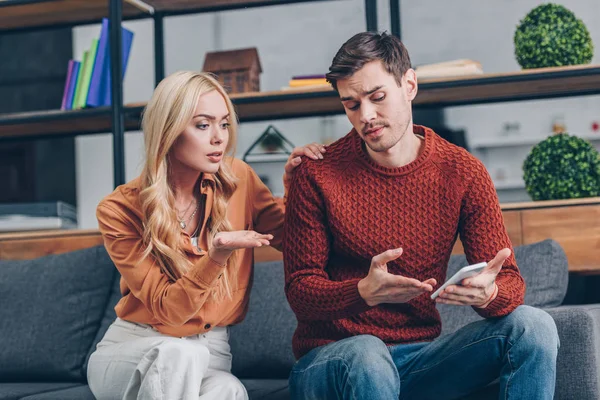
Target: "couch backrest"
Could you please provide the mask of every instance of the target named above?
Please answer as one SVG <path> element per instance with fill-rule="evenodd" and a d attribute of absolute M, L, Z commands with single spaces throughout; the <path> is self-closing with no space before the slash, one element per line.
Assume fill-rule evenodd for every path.
<path fill-rule="evenodd" d="M 541 242 L 515 247 L 515 253 L 516 261 L 526 285 L 526 291 L 524 303 L 533 307 L 546 308 L 559 306 L 563 301 L 567 292 L 568 280 L 568 262 L 564 251 L 556 241 L 550 240 L 545 240 Z M 438 308 L 442 321 L 442 335 L 450 333 L 471 322 L 482 318 L 469 307 L 464 307 L 439 304 Z M 466 257 L 463 255 L 451 257 L 447 274 L 448 278 L 462 267 L 467 265 Z"/>
<path fill-rule="evenodd" d="M 91 346 L 98 333 L 116 274 L 116 269 L 102 246 L 29 260 L 11 261 L 0 261 L 0 315 L 0 381 L 85 381 L 84 366 Z"/>
<path fill-rule="evenodd" d="M 230 340 L 233 358 L 233 371 L 239 378 L 287 378 L 294 361 L 291 346 L 291 341 L 297 322 L 284 294 L 284 274 L 282 261 L 256 264 L 254 276 L 254 284 L 250 298 L 249 311 L 244 321 L 239 325 L 232 327 Z M 527 286 L 525 304 L 540 307 L 551 307 L 560 305 L 565 296 L 568 282 L 568 264 L 563 250 L 555 241 L 548 240 L 538 243 L 517 247 L 515 251 L 516 259 Z M 438 305 L 442 320 L 442 333 L 446 334 L 480 318 L 470 307 Z M 448 276 L 467 264 L 464 254 L 450 257 Z"/>

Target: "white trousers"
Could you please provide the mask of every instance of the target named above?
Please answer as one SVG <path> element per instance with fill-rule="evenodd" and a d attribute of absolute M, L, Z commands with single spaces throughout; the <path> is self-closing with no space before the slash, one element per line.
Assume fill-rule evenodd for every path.
<path fill-rule="evenodd" d="M 111 325 L 89 360 L 88 367 L 88 384 L 95 397 L 99 400 L 132 400 L 136 399 L 143 400 L 248 400 L 247 391 L 242 384 L 231 372 L 231 358 L 228 327 L 216 327 L 208 333 L 181 338 L 164 335 L 147 325 L 133 323 L 117 318 Z"/>

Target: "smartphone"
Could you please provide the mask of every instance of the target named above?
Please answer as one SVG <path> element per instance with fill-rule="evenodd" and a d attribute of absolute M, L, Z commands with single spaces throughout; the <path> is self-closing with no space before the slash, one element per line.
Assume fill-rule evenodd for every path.
<path fill-rule="evenodd" d="M 460 283 L 463 280 L 478 274 L 488 265 L 485 261 L 480 263 L 471 265 L 463 267 L 458 271 L 439 288 L 431 295 L 431 299 L 435 299 L 447 286 Z"/>

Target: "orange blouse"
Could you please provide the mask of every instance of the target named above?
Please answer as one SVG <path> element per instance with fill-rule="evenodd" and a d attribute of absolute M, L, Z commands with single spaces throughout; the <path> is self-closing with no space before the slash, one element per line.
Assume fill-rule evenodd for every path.
<path fill-rule="evenodd" d="M 121 186 L 101 201 L 97 208 L 97 217 L 106 249 L 121 275 L 120 289 L 123 296 L 115 308 L 118 317 L 125 320 L 151 325 L 161 333 L 181 337 L 205 332 L 216 326 L 224 326 L 241 322 L 247 311 L 253 271 L 253 249 L 239 249 L 235 264 L 224 267 L 211 259 L 208 254 L 206 222 L 211 213 L 215 185 L 214 176 L 204 173 L 200 182 L 200 191 L 206 197 L 203 223 L 198 242 L 199 249 L 192 245 L 190 235 L 181 230 L 181 240 L 183 249 L 194 265 L 180 278 L 173 282 L 161 271 L 159 266 L 151 257 L 143 258 L 144 249 L 142 217 L 139 199 L 140 183 L 139 177 Z M 275 236 L 270 245 L 280 250 L 283 230 L 284 210 L 282 203 L 276 201 L 269 190 L 251 168 L 241 160 L 227 159 L 237 179 L 237 188 L 228 203 L 227 216 L 234 230 L 251 230 Z M 231 299 L 226 298 L 219 300 L 213 299 L 210 293 L 219 283 L 222 274 L 227 274 L 233 291 Z"/>

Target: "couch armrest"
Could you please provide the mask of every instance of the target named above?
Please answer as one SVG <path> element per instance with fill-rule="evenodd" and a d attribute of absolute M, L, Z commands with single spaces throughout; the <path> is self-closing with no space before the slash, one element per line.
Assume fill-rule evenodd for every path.
<path fill-rule="evenodd" d="M 600 304 L 591 304 L 589 305 L 561 306 L 554 308 L 545 309 L 553 318 L 557 326 L 560 342 L 560 348 L 558 354 L 557 366 L 556 399 L 600 399 Z"/>

